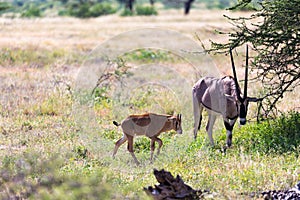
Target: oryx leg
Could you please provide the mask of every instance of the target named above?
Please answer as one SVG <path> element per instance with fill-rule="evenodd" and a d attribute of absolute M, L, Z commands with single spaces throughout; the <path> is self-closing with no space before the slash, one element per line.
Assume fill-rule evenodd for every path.
<path fill-rule="evenodd" d="M 153 157 L 153 156 L 155 148 L 155 142 L 158 142 L 159 146 L 157 151 L 157 155 L 161 154 L 160 153 L 160 150 L 163 144 L 162 140 L 159 138 L 155 136 L 153 137 L 151 137 L 151 155 L 150 159 L 152 163 Z"/>
<path fill-rule="evenodd" d="M 194 120 L 194 139 L 198 138 L 197 137 L 197 133 L 200 128 L 202 119 L 202 115 L 203 107 L 202 105 L 198 100 L 196 96 L 193 96 L 193 104 Z"/>
<path fill-rule="evenodd" d="M 124 134 L 123 133 L 123 137 L 116 142 L 115 145 L 114 151 L 113 154 L 113 158 L 114 158 L 116 154 L 119 147 L 127 141 L 127 136 Z"/>
<path fill-rule="evenodd" d="M 230 120 L 226 120 L 225 118 L 224 123 L 226 130 L 227 136 L 227 140 L 226 144 L 228 148 L 229 147 L 232 145 L 232 132 L 234 125 L 236 121 L 236 119 Z"/>
<path fill-rule="evenodd" d="M 135 162 L 137 165 L 140 164 L 136 157 L 134 153 L 133 146 L 134 146 L 133 141 L 133 136 L 129 135 L 127 135 L 128 143 L 128 150 L 133 158 Z"/>
<path fill-rule="evenodd" d="M 216 120 L 216 115 L 209 113 L 209 117 L 208 122 L 206 128 L 206 130 L 208 134 L 210 141 L 211 145 L 214 146 L 213 135 L 212 137 L 213 130 L 213 126 Z"/>

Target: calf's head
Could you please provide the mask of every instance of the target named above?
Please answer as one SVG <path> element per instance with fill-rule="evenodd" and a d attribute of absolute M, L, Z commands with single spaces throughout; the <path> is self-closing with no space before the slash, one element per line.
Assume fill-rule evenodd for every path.
<path fill-rule="evenodd" d="M 181 123 L 181 116 L 183 115 L 179 114 L 177 116 L 173 116 L 167 120 L 170 120 L 172 124 L 173 129 L 179 134 L 182 134 L 183 133 Z"/>

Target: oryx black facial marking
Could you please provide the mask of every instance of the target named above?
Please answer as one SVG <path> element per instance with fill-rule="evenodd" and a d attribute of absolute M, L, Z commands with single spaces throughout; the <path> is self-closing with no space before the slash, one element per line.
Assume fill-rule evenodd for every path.
<path fill-rule="evenodd" d="M 240 123 L 241 125 L 245 125 L 246 123 L 247 107 L 248 105 L 245 105 L 246 102 L 248 104 L 248 102 L 244 101 L 242 102 L 241 103 L 239 109 L 239 113 Z"/>

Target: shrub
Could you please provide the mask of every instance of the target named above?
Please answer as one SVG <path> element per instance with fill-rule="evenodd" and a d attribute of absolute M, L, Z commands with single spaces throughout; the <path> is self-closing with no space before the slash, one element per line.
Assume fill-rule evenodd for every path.
<path fill-rule="evenodd" d="M 104 3 L 98 3 L 100 4 L 96 4 L 91 7 L 90 6 L 89 12 L 91 17 L 99 17 L 97 16 L 112 14 L 116 12 L 116 9 L 111 6 L 110 4 Z"/>
<path fill-rule="evenodd" d="M 87 3 L 83 3 L 85 4 L 77 5 L 73 5 L 69 8 L 68 13 L 71 16 L 82 18 L 87 18 L 89 17 L 88 12 L 89 14 L 89 4 Z"/>
<path fill-rule="evenodd" d="M 10 6 L 7 2 L 0 2 L 0 12 L 3 11 L 7 10 L 11 8 L 11 4 Z"/>
<path fill-rule="evenodd" d="M 111 178 L 112 174 L 109 174 L 100 168 L 90 173 L 91 174 L 85 173 L 86 168 L 95 165 L 92 161 L 85 161 L 85 163 L 77 166 L 76 170 L 77 174 L 72 174 L 72 171 L 70 172 L 61 171 L 57 166 L 62 166 L 62 170 L 72 161 L 68 161 L 63 167 L 62 159 L 57 156 L 50 160 L 38 159 L 40 155 L 31 155 L 29 154 L 24 157 L 14 157 L 10 156 L 5 158 L 3 161 L 4 165 L 0 167 L 0 171 L 1 175 L 0 180 L 1 184 L 0 191 L 0 199 L 68 199 L 72 200 L 79 199 L 113 199 L 116 195 L 116 189 L 112 188 Z M 76 161 L 71 164 L 77 163 Z"/>
<path fill-rule="evenodd" d="M 136 9 L 136 14 L 139 15 L 143 15 L 147 16 L 152 15 L 157 15 L 158 13 L 154 7 L 152 6 L 137 6 Z"/>
<path fill-rule="evenodd" d="M 94 95 L 94 100 L 95 104 L 102 104 L 103 102 L 104 101 L 108 103 L 112 101 L 111 100 L 109 97 L 108 92 L 109 88 L 107 87 L 103 87 L 99 88 L 96 88 L 93 95 Z"/>
<path fill-rule="evenodd" d="M 121 12 L 120 16 L 133 16 L 134 14 L 131 10 L 127 9 L 125 9 Z"/>
<path fill-rule="evenodd" d="M 31 18 L 32 17 L 41 17 L 41 11 L 39 7 L 34 5 L 30 5 L 30 7 L 26 10 L 23 12 L 22 11 L 21 17 Z"/>
<path fill-rule="evenodd" d="M 95 4 L 89 3 L 86 3 L 82 4 L 75 4 L 70 7 L 67 12 L 67 15 L 68 15 L 81 18 L 98 17 L 98 16 L 112 14 L 116 12 L 116 9 L 111 6 L 110 4 L 104 3 L 99 3 Z M 60 15 L 65 15 L 66 13 L 61 11 L 60 10 Z"/>
<path fill-rule="evenodd" d="M 242 128 L 234 133 L 235 142 L 237 146 L 241 146 L 245 152 L 271 153 L 288 153 L 293 152 L 297 154 L 300 153 L 300 112 L 293 112 L 286 115 L 283 115 L 277 119 L 268 121 L 258 124 L 252 124 Z"/>

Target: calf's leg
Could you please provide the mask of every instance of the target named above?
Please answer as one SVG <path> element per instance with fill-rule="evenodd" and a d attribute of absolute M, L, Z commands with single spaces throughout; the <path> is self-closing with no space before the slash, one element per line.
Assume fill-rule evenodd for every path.
<path fill-rule="evenodd" d="M 163 143 L 161 139 L 155 136 L 150 138 L 151 140 L 151 147 L 150 145 L 151 149 L 151 154 L 150 159 L 151 163 L 152 163 L 154 151 L 155 149 L 155 142 L 158 142 L 159 146 L 158 148 L 157 155 L 159 155 L 161 147 L 162 147 Z"/>
<path fill-rule="evenodd" d="M 113 158 L 114 158 L 116 154 L 119 147 L 127 141 L 127 136 L 124 134 L 123 133 L 123 137 L 116 142 L 115 145 L 114 151 L 113 154 Z"/>
<path fill-rule="evenodd" d="M 152 136 L 150 139 L 151 139 L 150 148 L 151 152 L 150 157 L 150 161 L 152 164 L 153 158 L 153 156 L 155 148 L 155 140 Z"/>
<path fill-rule="evenodd" d="M 136 157 L 134 153 L 133 146 L 133 136 L 129 135 L 127 135 L 128 143 L 128 150 L 133 158 L 136 164 L 139 165 L 140 164 Z"/>
<path fill-rule="evenodd" d="M 163 144 L 162 140 L 160 138 L 156 137 L 155 136 L 155 141 L 158 142 L 159 146 L 157 151 L 157 155 L 161 154 L 160 153 L 160 150 Z"/>

